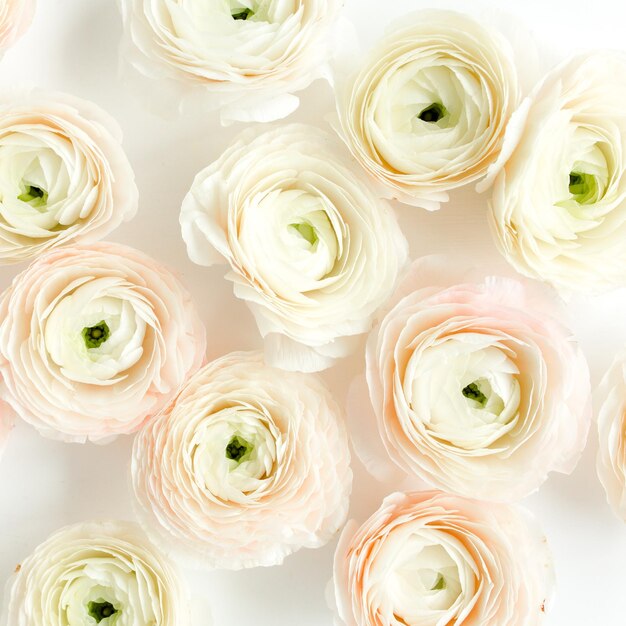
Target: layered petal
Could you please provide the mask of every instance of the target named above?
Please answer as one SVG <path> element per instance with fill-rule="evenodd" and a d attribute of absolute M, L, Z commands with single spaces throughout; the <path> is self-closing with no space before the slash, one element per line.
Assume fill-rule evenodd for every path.
<path fill-rule="evenodd" d="M 389 27 L 388 32 L 356 68 L 339 74 L 337 88 L 338 132 L 355 157 L 379 185 L 386 195 L 405 203 L 433 210 L 448 199 L 447 191 L 481 179 L 496 159 L 501 149 L 507 122 L 519 103 L 520 89 L 512 46 L 498 30 L 490 28 L 468 16 L 450 11 L 426 10 L 406 16 Z"/>
<path fill-rule="evenodd" d="M 368 339 L 366 358 L 367 382 L 375 417 L 351 412 L 357 450 L 372 473 L 383 478 L 388 465 L 420 477 L 436 487 L 462 495 L 484 499 L 510 501 L 528 495 L 541 485 L 550 471 L 571 473 L 584 447 L 590 423 L 590 388 L 588 367 L 581 351 L 569 332 L 554 316 L 557 308 L 546 291 L 511 279 L 488 277 L 473 283 L 445 259 L 427 258 L 416 263 L 393 300 L 391 308 Z M 386 453 L 383 458 L 369 442 L 376 434 L 381 437 Z"/>
<path fill-rule="evenodd" d="M 188 598 L 176 569 L 146 539 L 138 525 L 127 522 L 92 522 L 66 527 L 50 537 L 19 565 L 7 588 L 6 600 L 3 610 L 2 626 L 93 626 L 190 626 Z"/>
<path fill-rule="evenodd" d="M 200 367 L 205 357 L 205 332 L 189 294 L 171 272 L 144 254 L 123 245 L 102 243 L 59 250 L 43 256 L 15 279 L 0 301 L 0 369 L 3 379 L 0 395 L 21 417 L 33 425 L 44 435 L 71 441 L 104 440 L 116 435 L 134 432 L 173 397 L 188 376 Z"/>
<path fill-rule="evenodd" d="M 491 202 L 491 223 L 497 245 L 509 262 L 522 274 L 547 281 L 563 292 L 584 291 L 599 292 L 626 284 L 626 115 L 623 104 L 626 94 L 626 54 L 603 51 L 576 57 L 564 63 L 546 77 L 515 114 L 507 130 L 504 149 L 494 170 L 495 180 Z"/>
<path fill-rule="evenodd" d="M 257 129 L 248 130 L 214 163 L 198 174 L 182 206 L 181 225 L 190 258 L 201 266 L 227 261 L 236 296 L 247 301 L 266 340 L 267 355 L 272 364 L 290 369 L 313 371 L 328 367 L 336 358 L 347 355 L 354 347 L 356 336 L 369 331 L 374 313 L 392 292 L 398 274 L 406 260 L 407 246 L 390 207 L 376 196 L 363 178 L 348 165 L 330 136 L 312 127 L 292 123 L 261 132 Z"/>
<path fill-rule="evenodd" d="M 521 509 L 504 505 L 488 504 L 432 491 L 392 494 L 383 501 L 381 508 L 360 527 L 354 521 L 346 525 L 336 551 L 334 573 L 334 592 L 338 626 L 537 626 L 543 623 L 553 584 L 552 563 L 545 538 L 530 514 Z"/>
<path fill-rule="evenodd" d="M 599 444 L 597 460 L 597 467 L 598 475 L 606 492 L 608 501 L 617 516 L 626 521 L 626 352 L 622 352 L 615 360 L 604 377 L 596 392 L 596 398 L 599 407 L 597 417 Z"/>
<path fill-rule="evenodd" d="M 10 47 L 23 35 L 30 25 L 34 15 L 36 6 L 36 0 L 0 0 L 0 56 Z"/>
<path fill-rule="evenodd" d="M 190 379 L 174 402 L 138 434 L 133 450 L 132 477 L 140 518 L 156 542 L 197 567 L 205 566 L 232 569 L 279 564 L 289 554 L 303 547 L 316 548 L 328 542 L 344 523 L 347 513 L 352 478 L 347 437 L 341 418 L 341 412 L 328 391 L 314 376 L 280 371 L 264 364 L 261 355 L 256 353 L 232 353 L 208 365 Z"/>
<path fill-rule="evenodd" d="M 206 99 L 222 109 L 222 122 L 239 121 L 269 121 L 283 118 L 298 107 L 299 101 L 293 93 L 305 88 L 315 79 L 329 73 L 323 69 L 330 54 L 330 41 L 343 1 L 337 0 L 118 0 L 124 21 L 124 38 L 123 53 L 140 72 L 161 82 L 180 83 L 178 90 L 183 97 L 204 93 Z"/>
<path fill-rule="evenodd" d="M 90 243 L 105 237 L 124 221 L 134 217 L 138 203 L 138 193 L 132 169 L 121 145 L 121 132 L 116 122 L 95 104 L 64 94 L 32 90 L 10 92 L 0 99 L 0 265 L 30 259 L 53 248 L 74 243 Z"/>

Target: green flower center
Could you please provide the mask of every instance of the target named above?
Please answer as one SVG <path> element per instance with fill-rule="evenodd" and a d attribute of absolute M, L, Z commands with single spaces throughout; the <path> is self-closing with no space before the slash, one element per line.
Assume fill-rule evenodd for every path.
<path fill-rule="evenodd" d="M 421 120 L 428 123 L 436 123 L 442 119 L 447 114 L 447 110 L 442 103 L 433 103 L 425 108 L 419 113 L 417 117 Z"/>
<path fill-rule="evenodd" d="M 475 381 L 466 386 L 462 391 L 463 396 L 474 401 L 478 402 L 481 406 L 485 406 L 488 400 L 487 396 L 481 391 L 479 386 Z"/>
<path fill-rule="evenodd" d="M 572 195 L 577 203 L 582 204 L 588 204 L 597 201 L 598 197 L 598 183 L 596 178 L 594 175 L 581 172 L 572 171 L 569 175 L 569 191 Z"/>
<path fill-rule="evenodd" d="M 225 450 L 225 457 L 238 463 L 241 463 L 249 458 L 253 448 L 252 444 L 236 434 L 230 440 Z"/>
<path fill-rule="evenodd" d="M 26 185 L 24 192 L 17 197 L 21 201 L 32 204 L 34 206 L 41 206 L 46 204 L 48 197 L 48 193 L 44 190 L 39 187 L 32 185 Z"/>
<path fill-rule="evenodd" d="M 106 342 L 110 335 L 110 329 L 105 321 L 102 321 L 91 327 L 84 327 L 81 334 L 88 349 L 97 348 L 105 342 Z"/>
<path fill-rule="evenodd" d="M 300 236 L 306 240 L 309 244 L 313 245 L 317 242 L 319 238 L 316 230 L 310 223 L 306 222 L 296 223 L 289 225 L 297 231 Z"/>
<path fill-rule="evenodd" d="M 431 590 L 444 590 L 447 588 L 447 584 L 445 579 L 443 575 L 439 573 L 436 580 L 434 584 L 431 588 Z"/>
<path fill-rule="evenodd" d="M 254 14 L 254 13 L 251 9 L 247 8 L 243 8 L 243 9 L 238 10 L 237 9 L 235 13 L 232 13 L 232 18 L 235 20 L 247 20 L 249 16 L 255 15 Z"/>
<path fill-rule="evenodd" d="M 95 619 L 98 624 L 103 620 L 115 615 L 118 611 L 111 602 L 103 601 L 90 601 L 88 604 L 88 614 Z"/>

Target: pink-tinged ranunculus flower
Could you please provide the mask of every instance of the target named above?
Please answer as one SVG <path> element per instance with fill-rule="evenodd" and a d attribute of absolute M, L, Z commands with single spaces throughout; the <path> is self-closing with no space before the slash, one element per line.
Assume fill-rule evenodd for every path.
<path fill-rule="evenodd" d="M 530 514 L 521 508 L 501 504 L 483 503 L 435 491 L 392 494 L 385 499 L 380 509 L 360 527 L 353 521 L 346 525 L 336 551 L 334 571 L 334 595 L 338 626 L 538 626 L 543 623 L 553 586 L 552 560 L 543 534 Z"/>
<path fill-rule="evenodd" d="M 76 243 L 91 243 L 104 237 L 122 223 L 135 215 L 138 203 L 138 194 L 132 169 L 121 145 L 121 132 L 115 121 L 95 104 L 62 93 L 48 93 L 38 90 L 21 90 L 5 94 L 0 100 L 0 264 L 8 264 L 33 258 L 55 247 Z"/>
<path fill-rule="evenodd" d="M 343 0 L 118 0 L 124 23 L 123 55 L 141 74 L 158 81 L 162 91 L 178 96 L 177 102 L 181 107 L 185 100 L 197 97 L 207 105 L 220 108 L 223 125 L 235 120 L 264 122 L 284 118 L 299 106 L 299 98 L 293 94 L 307 87 L 313 80 L 328 75 L 327 62 L 331 52 L 331 44 Z"/>
<path fill-rule="evenodd" d="M 122 626 L 190 626 L 189 598 L 178 571 L 146 538 L 136 523 L 112 521 L 76 524 L 59 530 L 36 548 L 34 552 L 19 565 L 9 582 L 1 622 L 2 626 Z"/>
<path fill-rule="evenodd" d="M 550 471 L 571 472 L 584 448 L 591 418 L 589 371 L 584 356 L 568 330 L 554 316 L 559 310 L 546 289 L 511 279 L 481 276 L 478 282 L 446 258 L 430 257 L 417 262 L 411 269 L 387 313 L 368 339 L 366 358 L 366 377 L 375 418 L 363 408 L 351 410 L 356 449 L 372 473 L 383 478 L 394 468 L 418 476 L 440 489 L 479 499 L 508 501 L 518 499 L 538 489 Z"/>
<path fill-rule="evenodd" d="M 244 131 L 219 159 L 198 174 L 183 203 L 180 218 L 183 236 L 191 259 L 202 266 L 228 262 L 232 271 L 226 276 L 234 283 L 235 295 L 248 303 L 265 340 L 266 358 L 273 365 L 289 370 L 316 371 L 329 367 L 335 360 L 350 353 L 358 343 L 359 336 L 370 330 L 374 314 L 392 293 L 399 273 L 406 262 L 407 245 L 390 206 L 378 198 L 367 181 L 331 136 L 314 127 L 301 124 L 289 124 L 266 129 L 255 128 Z"/>
<path fill-rule="evenodd" d="M 0 56 L 10 47 L 23 35 L 30 25 L 34 15 L 36 6 L 36 0 L 0 0 Z"/>
<path fill-rule="evenodd" d="M 604 377 L 596 392 L 596 399 L 600 405 L 597 418 L 599 439 L 599 448 L 597 460 L 597 468 L 599 477 L 605 489 L 609 503 L 618 517 L 626 521 L 626 352 L 622 352 L 616 359 Z"/>
<path fill-rule="evenodd" d="M 279 564 L 289 554 L 303 547 L 315 548 L 327 543 L 343 524 L 346 518 L 352 478 L 347 436 L 341 418 L 341 412 L 328 391 L 315 376 L 281 371 L 265 365 L 259 353 L 232 353 L 209 364 L 190 379 L 174 402 L 141 430 L 135 441 L 132 463 L 132 479 L 140 517 L 155 542 L 197 567 L 213 567 L 235 569 Z"/>
<path fill-rule="evenodd" d="M 0 301 L 0 372 L 4 380 L 0 393 L 19 415 L 45 435 L 70 441 L 101 440 L 135 431 L 172 398 L 189 375 L 201 366 L 205 353 L 205 332 L 190 296 L 171 272 L 143 253 L 118 244 L 101 243 L 62 249 L 41 257 L 15 279 Z"/>
<path fill-rule="evenodd" d="M 626 53 L 613 51 L 598 51 L 570 59 L 555 69 L 522 104 L 508 126 L 503 150 L 493 172 L 497 172 L 491 203 L 491 223 L 499 249 L 516 270 L 528 276 L 549 282 L 565 293 L 580 291 L 598 292 L 626 285 L 626 107 Z"/>
<path fill-rule="evenodd" d="M 515 63 L 515 52 L 509 40 L 496 28 L 462 13 L 438 10 L 425 10 L 404 16 L 389 28 L 386 35 L 363 57 L 359 66 L 337 81 L 338 131 L 354 156 L 380 186 L 382 192 L 405 203 L 433 210 L 448 200 L 448 191 L 482 179 L 500 153 L 507 123 L 519 103 L 521 88 Z"/>

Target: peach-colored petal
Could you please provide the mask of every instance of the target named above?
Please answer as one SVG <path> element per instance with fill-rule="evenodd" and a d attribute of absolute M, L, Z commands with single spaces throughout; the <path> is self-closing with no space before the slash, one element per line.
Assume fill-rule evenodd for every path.
<path fill-rule="evenodd" d="M 31 24 L 35 12 L 36 4 L 36 0 L 2 0 L 0 3 L 0 54 L 13 45 L 25 32 Z"/>
<path fill-rule="evenodd" d="M 347 436 L 341 418 L 341 412 L 328 391 L 315 376 L 281 371 L 265 365 L 259 353 L 232 353 L 209 364 L 190 379 L 173 403 L 139 433 L 135 441 L 132 464 L 132 478 L 140 518 L 155 541 L 172 553 L 183 557 L 194 567 L 214 567 L 232 569 L 279 564 L 289 554 L 303 547 L 315 548 L 327 543 L 343 524 L 347 514 L 352 478 Z"/>
<path fill-rule="evenodd" d="M 617 516 L 626 521 L 626 352 L 622 352 L 615 360 L 607 372 L 596 392 L 596 399 L 599 404 L 597 419 L 599 442 L 599 447 L 597 459 L 597 468 L 599 477 L 605 489 L 608 501 Z"/>
<path fill-rule="evenodd" d="M 0 96 L 0 264 L 8 264 L 30 259 L 54 248 L 75 243 L 90 243 L 105 237 L 124 221 L 134 218 L 138 204 L 138 193 L 132 169 L 121 145 L 121 131 L 115 121 L 95 104 L 63 93 L 47 93 L 37 89 L 27 90 L 11 90 Z"/>
<path fill-rule="evenodd" d="M 134 432 L 172 398 L 188 376 L 199 368 L 205 359 L 205 331 L 189 294 L 170 271 L 139 251 L 118 244 L 101 243 L 60 249 L 43 256 L 18 276 L 3 296 L 0 305 L 0 369 L 3 379 L 0 393 L 19 415 L 47 436 L 73 441 L 106 440 L 116 435 Z"/>
<path fill-rule="evenodd" d="M 529 513 L 511 506 L 482 503 L 435 491 L 392 494 L 384 500 L 381 507 L 360 528 L 352 521 L 346 525 L 336 550 L 334 569 L 334 601 L 338 626 L 491 626 L 537 626 L 543 623 L 553 584 L 552 563 L 545 538 Z"/>
<path fill-rule="evenodd" d="M 529 494 L 540 486 L 550 471 L 571 472 L 583 450 L 590 422 L 590 393 L 588 365 L 570 332 L 559 323 L 554 315 L 560 310 L 555 298 L 543 287 L 503 278 L 489 277 L 470 283 L 478 274 L 436 257 L 417 261 L 401 283 L 388 311 L 369 337 L 366 355 L 366 373 L 373 413 L 350 405 L 351 423 L 364 422 L 355 441 L 356 450 L 371 472 L 383 481 L 393 467 L 419 477 L 438 488 L 480 499 L 511 501 Z M 386 453 L 381 456 L 379 445 L 370 434 L 377 429 Z"/>

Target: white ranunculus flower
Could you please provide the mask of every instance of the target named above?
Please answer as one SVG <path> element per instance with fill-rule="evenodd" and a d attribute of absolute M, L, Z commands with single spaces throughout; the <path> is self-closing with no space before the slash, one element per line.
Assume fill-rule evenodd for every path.
<path fill-rule="evenodd" d="M 489 28 L 468 16 L 450 11 L 429 10 L 402 17 L 400 22 L 392 24 L 387 34 L 366 57 L 358 69 L 339 79 L 337 91 L 338 131 L 356 158 L 381 186 L 385 194 L 406 203 L 432 210 L 448 199 L 447 191 L 481 179 L 499 154 L 507 122 L 518 104 L 520 91 L 512 46 L 498 30 Z"/>
<path fill-rule="evenodd" d="M 599 407 L 597 418 L 599 441 L 599 447 L 597 459 L 597 472 L 606 492 L 608 500 L 616 515 L 626 522 L 626 351 L 623 351 L 615 360 L 603 379 L 595 394 Z"/>
<path fill-rule="evenodd" d="M 279 564 L 288 555 L 303 547 L 316 548 L 326 544 L 344 523 L 348 509 L 352 478 L 348 442 L 340 410 L 327 389 L 315 376 L 277 370 L 264 364 L 259 353 L 232 353 L 213 362 L 191 377 L 174 402 L 138 433 L 133 450 L 132 478 L 140 518 L 157 543 L 173 553 L 186 558 L 192 565 L 236 569 Z"/>
<path fill-rule="evenodd" d="M 473 276 L 448 259 L 432 257 L 417 261 L 390 302 L 390 309 L 369 336 L 366 355 L 366 376 L 373 413 L 365 404 L 366 392 L 351 394 L 351 431 L 356 451 L 373 474 L 385 480 L 400 472 L 421 478 L 438 489 L 486 500 L 513 501 L 536 491 L 552 470 L 571 474 L 584 448 L 591 421 L 591 396 L 588 367 L 583 353 L 567 328 L 558 319 L 554 295 L 532 283 L 477 274 Z"/>
<path fill-rule="evenodd" d="M 89 246 L 63 248 L 43 256 L 18 275 L 0 300 L 0 396 L 25 420 L 33 425 L 44 435 L 71 441 L 107 441 L 116 435 L 134 432 L 174 396 L 187 377 L 201 366 L 205 357 L 205 331 L 189 294 L 171 272 L 146 255 L 126 246 L 110 243 L 100 243 Z"/>
<path fill-rule="evenodd" d="M 140 72 L 173 87 L 177 83 L 179 98 L 205 92 L 222 108 L 222 121 L 270 121 L 285 117 L 298 107 L 299 99 L 292 93 L 305 88 L 315 79 L 328 73 L 324 68 L 330 53 L 330 42 L 343 0 L 119 0 L 125 29 L 123 53 Z"/>
<path fill-rule="evenodd" d="M 96 522 L 78 524 L 61 529 L 39 546 L 17 569 L 8 586 L 3 612 L 2 626 L 187 626 L 190 622 L 188 598 L 175 569 L 146 539 L 137 525 L 126 522 Z"/>
<path fill-rule="evenodd" d="M 407 244 L 387 203 L 378 199 L 362 176 L 347 164 L 343 155 L 330 136 L 314 127 L 292 124 L 261 131 L 254 129 L 246 130 L 218 160 L 198 174 L 182 206 L 181 218 L 182 232 L 191 259 L 202 266 L 226 261 L 232 268 L 228 278 L 233 281 L 235 294 L 249 303 L 261 332 L 265 338 L 268 361 L 285 368 L 312 371 L 322 369 L 351 350 L 356 336 L 370 329 L 373 314 L 390 294 L 407 256 Z"/>
<path fill-rule="evenodd" d="M 94 104 L 68 95 L 34 90 L 5 94 L 0 100 L 0 264 L 24 261 L 52 248 L 77 242 L 88 243 L 103 238 L 123 222 L 135 216 L 138 203 L 138 193 L 130 164 L 121 146 L 121 132 L 114 120 Z"/>
<path fill-rule="evenodd" d="M 338 626 L 537 626 L 544 623 L 548 603 L 553 591 L 553 567 L 545 536 L 529 513 L 520 508 L 470 500 L 436 491 L 392 494 L 385 499 L 380 508 L 360 527 L 353 521 L 346 525 L 336 550 L 334 572 L 334 601 Z"/>
<path fill-rule="evenodd" d="M 522 274 L 547 281 L 566 292 L 581 290 L 599 291 L 626 284 L 626 84 L 626 57 L 623 53 L 602 51 L 576 57 L 555 69 L 523 103 L 509 125 L 502 154 L 494 170 L 497 174 L 491 204 L 491 221 L 498 246 L 509 262 Z"/>

